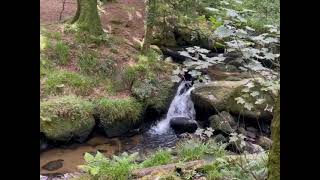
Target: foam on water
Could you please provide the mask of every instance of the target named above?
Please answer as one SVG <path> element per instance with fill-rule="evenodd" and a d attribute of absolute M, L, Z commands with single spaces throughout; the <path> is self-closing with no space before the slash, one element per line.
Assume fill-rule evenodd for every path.
<path fill-rule="evenodd" d="M 192 102 L 190 94 L 193 89 L 193 87 L 191 87 L 191 82 L 189 81 L 183 81 L 179 86 L 174 98 L 170 105 L 170 106 L 167 113 L 165 117 L 158 122 L 158 124 L 157 124 L 150 129 L 150 132 L 154 134 L 160 134 L 158 135 L 168 132 L 170 129 L 170 120 L 174 117 L 186 117 L 191 119 L 195 119 L 195 111 L 193 102 Z"/>

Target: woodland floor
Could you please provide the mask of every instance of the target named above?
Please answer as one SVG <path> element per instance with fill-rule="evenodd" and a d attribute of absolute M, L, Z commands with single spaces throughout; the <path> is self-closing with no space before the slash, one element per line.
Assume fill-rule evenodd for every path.
<path fill-rule="evenodd" d="M 101 22 L 103 26 L 104 30 L 106 30 L 108 34 L 118 39 L 121 39 L 121 43 L 116 48 L 119 53 L 116 57 L 114 57 L 116 61 L 120 63 L 125 61 L 130 62 L 132 54 L 137 54 L 137 50 L 133 46 L 135 40 L 142 41 L 144 34 L 144 4 L 143 0 L 118 0 L 115 2 L 108 2 L 102 7 L 102 11 L 100 13 Z M 58 24 L 63 22 L 73 17 L 75 13 L 77 4 L 76 5 L 76 0 L 67 0 L 63 11 L 62 16 L 61 22 L 59 22 L 59 18 L 62 7 L 62 2 L 57 0 L 40 0 L 40 21 L 41 25 L 50 31 L 58 31 L 62 33 L 63 40 L 68 41 L 69 36 L 64 36 L 62 29 L 57 26 Z M 103 46 L 95 48 L 103 53 L 110 54 L 110 48 Z"/>
<path fill-rule="evenodd" d="M 143 40 L 144 32 L 144 0 L 118 0 L 115 2 L 108 2 L 99 10 L 102 25 L 104 29 L 114 42 L 110 42 L 113 46 L 103 45 L 97 46 L 93 45 L 88 47 L 95 50 L 103 57 L 111 57 L 116 62 L 117 70 L 121 70 L 126 65 L 134 64 L 134 60 L 139 52 L 135 47 L 136 41 L 140 42 Z M 82 50 L 76 47 L 79 45 L 75 41 L 74 37 L 64 33 L 63 26 L 65 21 L 72 18 L 76 11 L 76 0 L 67 0 L 63 11 L 61 21 L 59 21 L 59 17 L 62 10 L 62 1 L 54 0 L 40 0 L 40 19 L 41 27 L 51 32 L 60 32 L 62 40 L 70 45 L 70 62 L 68 65 L 60 67 L 61 69 L 65 69 L 69 71 L 79 71 L 79 68 L 76 64 L 77 60 L 77 56 Z M 128 96 L 128 92 L 119 92 L 114 96 L 117 98 L 125 96 Z M 115 74 L 121 74 L 120 72 Z"/>

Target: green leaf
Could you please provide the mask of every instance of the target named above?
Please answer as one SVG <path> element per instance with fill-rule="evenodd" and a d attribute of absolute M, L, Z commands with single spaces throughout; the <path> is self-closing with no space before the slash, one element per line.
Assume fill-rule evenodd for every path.
<path fill-rule="evenodd" d="M 234 99 L 237 101 L 237 104 L 245 104 L 245 100 L 241 97 L 238 97 Z"/>
<path fill-rule="evenodd" d="M 220 26 L 214 31 L 214 35 L 215 34 L 220 38 L 225 38 L 230 36 L 233 35 L 233 31 L 229 29 L 224 26 Z"/>
<path fill-rule="evenodd" d="M 245 108 L 250 111 L 251 111 L 251 110 L 254 106 L 250 103 L 246 103 L 244 104 L 244 108 Z"/>
<path fill-rule="evenodd" d="M 93 162 L 95 158 L 94 157 L 94 156 L 89 153 L 85 153 L 84 158 L 84 160 L 88 163 L 89 163 Z"/>
<path fill-rule="evenodd" d="M 249 94 L 253 97 L 259 96 L 257 95 L 261 94 L 257 91 L 253 91 L 253 92 Z"/>
<path fill-rule="evenodd" d="M 262 98 L 260 98 L 256 100 L 257 101 L 254 103 L 259 105 L 265 102 L 266 100 Z"/>

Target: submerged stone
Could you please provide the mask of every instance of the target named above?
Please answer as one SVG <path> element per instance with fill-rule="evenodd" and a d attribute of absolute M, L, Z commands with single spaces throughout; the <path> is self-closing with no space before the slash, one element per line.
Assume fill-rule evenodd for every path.
<path fill-rule="evenodd" d="M 170 120 L 170 124 L 171 128 L 175 130 L 175 131 L 179 133 L 183 133 L 186 132 L 191 133 L 195 132 L 198 127 L 197 122 L 188 118 L 184 117 L 175 117 Z"/>

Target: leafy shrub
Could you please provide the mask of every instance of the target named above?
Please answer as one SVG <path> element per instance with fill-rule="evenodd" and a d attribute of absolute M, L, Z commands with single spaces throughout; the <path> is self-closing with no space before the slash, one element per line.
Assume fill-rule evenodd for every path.
<path fill-rule="evenodd" d="M 73 137 L 86 137 L 91 131 L 95 123 L 93 117 L 93 104 L 90 102 L 74 96 L 61 96 L 63 97 L 58 97 L 47 100 L 40 103 L 40 132 L 42 132 L 50 139 L 56 140 L 67 141 Z"/>
<path fill-rule="evenodd" d="M 65 93 L 71 91 L 71 92 L 76 94 L 77 95 L 87 95 L 91 92 L 93 85 L 94 87 L 94 82 L 89 78 L 74 72 L 71 72 L 63 70 L 59 70 L 57 71 L 53 71 L 47 75 L 44 85 L 45 94 L 58 94 Z"/>
<path fill-rule="evenodd" d="M 54 50 L 55 56 L 56 59 L 58 64 L 63 65 L 64 65 L 68 64 L 70 59 L 69 58 L 69 46 L 64 43 L 65 42 L 59 41 L 58 41 L 55 46 Z"/>
<path fill-rule="evenodd" d="M 88 153 L 85 154 L 84 158 L 87 164 L 80 166 L 80 170 L 81 169 L 87 172 L 93 176 L 97 178 L 99 178 L 111 180 L 127 180 L 130 176 L 130 171 L 136 167 L 136 163 L 135 165 L 134 161 L 136 158 L 137 154 L 133 154 L 129 155 L 126 153 L 124 153 L 119 156 L 113 156 L 112 159 L 107 158 L 102 154 L 100 152 L 96 152 L 98 153 L 94 156 Z"/>
<path fill-rule="evenodd" d="M 172 163 L 172 156 L 170 152 L 169 151 L 160 149 L 161 150 L 159 150 L 145 160 L 142 164 L 143 167 L 149 167 L 162 165 L 169 164 L 171 161 Z"/>
<path fill-rule="evenodd" d="M 249 160 L 243 155 L 242 155 L 238 157 L 240 158 L 231 160 L 224 157 L 222 158 L 218 158 L 211 164 L 204 166 L 202 170 L 206 175 L 207 179 L 212 180 L 214 180 L 222 178 L 233 179 L 247 180 L 262 179 L 266 179 L 267 177 L 267 155 L 266 153 L 262 153 L 253 158 Z"/>

